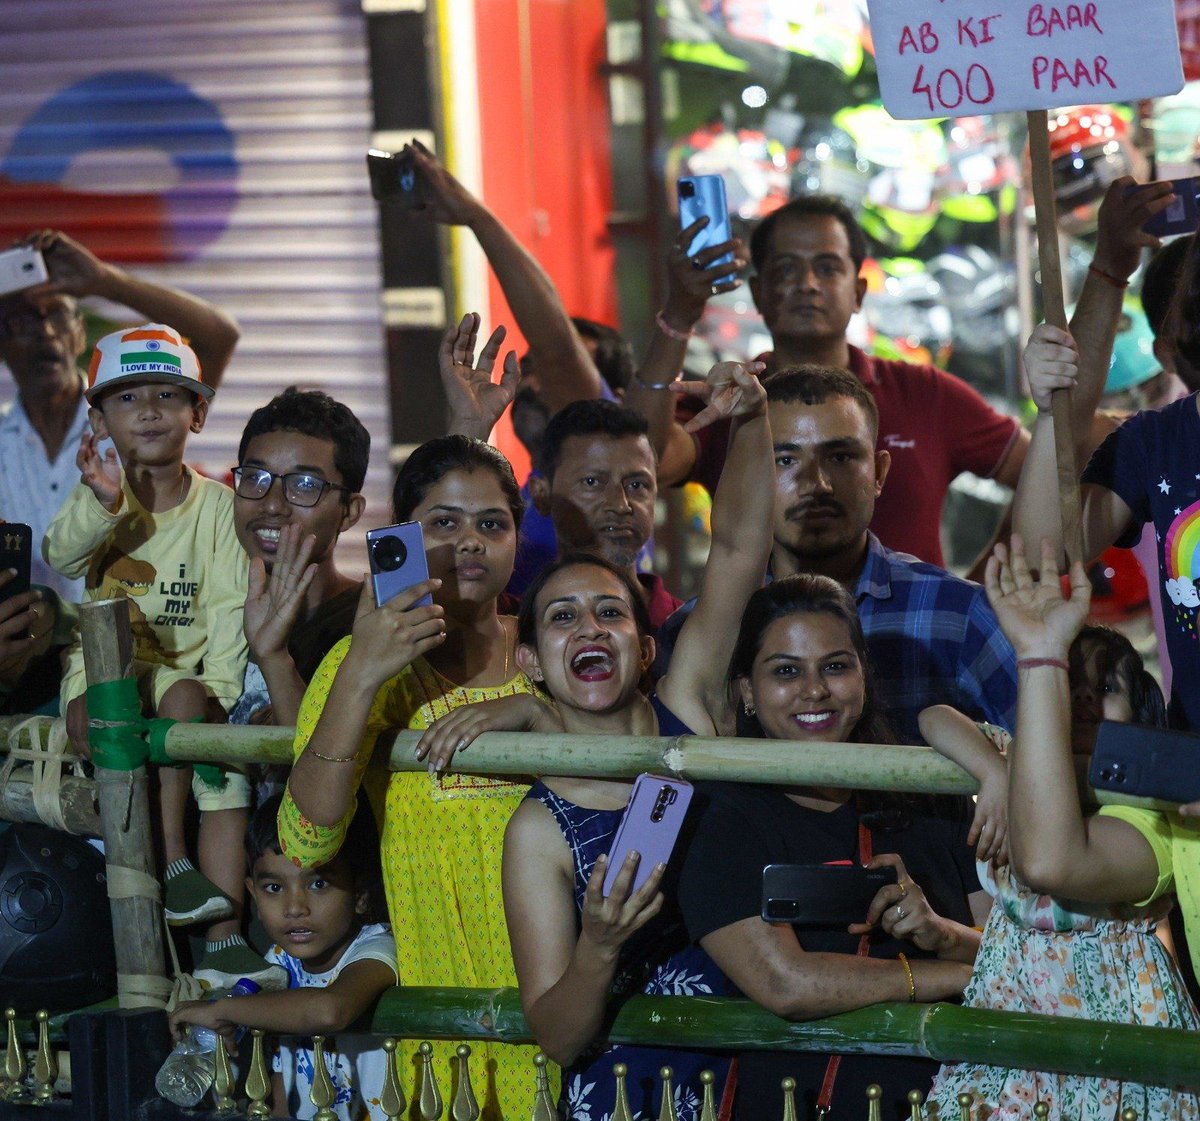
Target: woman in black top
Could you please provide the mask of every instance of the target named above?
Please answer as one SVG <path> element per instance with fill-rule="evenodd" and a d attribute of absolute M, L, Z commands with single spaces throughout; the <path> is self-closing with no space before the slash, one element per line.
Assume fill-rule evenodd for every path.
<path fill-rule="evenodd" d="M 951 804 L 843 790 L 716 784 L 685 861 L 679 897 L 689 931 L 743 993 L 784 1019 L 820 1018 L 884 1001 L 940 1001 L 960 996 L 980 941 L 976 929 L 991 902 L 975 876 L 973 852 L 966 842 L 971 817 Z M 839 583 L 825 577 L 802 574 L 772 583 L 755 593 L 746 609 L 730 667 L 730 687 L 754 733 L 776 739 L 839 742 L 888 742 L 887 727 L 875 710 L 864 639 L 852 599 Z M 909 1089 L 926 1090 L 937 1067 L 931 1062 L 880 1056 L 846 1056 L 830 1080 L 828 1055 L 751 1052 L 740 1056 L 734 1118 L 758 1121 L 781 1114 L 780 1080 L 794 1076 L 800 1104 L 812 1118 L 821 1104 L 847 1119 L 864 1115 L 866 1085 L 881 1083 L 885 1117 L 906 1112 Z M 760 917 L 762 868 L 769 863 L 819 864 L 851 861 L 896 868 L 897 884 L 881 888 L 860 924 L 839 930 L 765 923 Z M 822 1084 L 833 1085 L 822 1103 Z"/>

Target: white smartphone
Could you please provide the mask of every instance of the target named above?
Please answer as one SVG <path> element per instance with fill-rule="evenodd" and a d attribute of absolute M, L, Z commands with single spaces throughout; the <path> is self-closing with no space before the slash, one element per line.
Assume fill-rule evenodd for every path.
<path fill-rule="evenodd" d="M 19 246 L 0 252 L 0 296 L 24 290 L 49 280 L 49 275 L 42 252 L 31 246 Z"/>

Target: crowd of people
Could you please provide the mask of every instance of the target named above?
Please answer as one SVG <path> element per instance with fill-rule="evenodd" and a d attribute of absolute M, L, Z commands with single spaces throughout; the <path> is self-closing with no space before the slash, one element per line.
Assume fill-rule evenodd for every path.
<path fill-rule="evenodd" d="M 83 676 L 72 603 L 124 595 L 129 599 L 145 715 L 295 727 L 295 760 L 290 770 L 158 769 L 155 815 L 168 921 L 205 935 L 195 974 L 218 988 L 248 976 L 268 992 L 172 1011 L 172 1028 L 256 1026 L 285 1036 L 278 1108 L 309 1117 L 314 1056 L 305 1035 L 341 1033 L 390 985 L 519 989 L 530 1030 L 556 1067 L 564 1116 L 606 1121 L 614 1114 L 613 1063 L 623 1062 L 634 1117 L 659 1115 L 659 1068 L 672 1066 L 678 1117 L 698 1121 L 700 1070 L 717 1076 L 723 1116 L 741 1120 L 778 1115 L 781 1078 L 794 1078 L 805 1116 L 859 1109 L 867 1083 L 880 1083 L 885 1116 L 907 1116 L 910 1089 L 929 1091 L 945 1116 L 965 1092 L 986 1114 L 1023 1115 L 1040 1099 L 1052 1116 L 1111 1121 L 1131 1105 L 1143 1119 L 1200 1118 L 1200 1090 L 921 1059 L 750 1051 L 743 1055 L 608 1045 L 607 1017 L 631 993 L 744 995 L 785 1019 L 811 1019 L 886 1001 L 965 1001 L 970 1006 L 1197 1030 L 1200 1023 L 1183 971 L 1189 943 L 1159 936 L 1176 902 L 1193 955 L 1200 949 L 1200 843 L 1188 806 L 1177 813 L 1082 806 L 1075 785 L 1075 758 L 1091 751 L 1099 721 L 1199 726 L 1196 585 L 1178 566 L 1179 528 L 1200 503 L 1200 249 L 1193 240 L 1160 248 L 1142 225 L 1172 201 L 1166 185 L 1117 181 L 1101 208 L 1097 249 L 1069 331 L 1038 327 L 1023 356 L 1038 417 L 1031 433 L 941 369 L 875 358 L 848 343 L 868 247 L 852 213 L 827 196 L 798 196 L 757 226 L 749 245 L 728 242 L 689 256 L 695 226 L 677 234 L 668 257 L 668 295 L 640 364 L 613 329 L 569 317 L 551 281 L 514 236 L 419 145 L 411 149 L 432 219 L 473 230 L 499 279 L 529 350 L 501 358 L 504 328 L 479 345 L 479 317 L 471 313 L 445 333 L 438 368 L 448 401 L 447 434 L 419 446 L 398 470 L 390 512 L 364 510 L 369 434 L 346 406 L 318 390 L 287 389 L 249 416 L 229 485 L 205 477 L 185 463 L 238 338 L 227 316 L 188 295 L 135 281 L 67 237 L 41 231 L 50 282 L 0 301 L 0 348 L 19 395 L 0 419 L 0 516 L 32 526 L 41 551 L 30 592 L 0 601 L 0 681 L 10 710 L 61 710 L 72 743 L 90 750 Z M 632 779 L 478 775 L 470 770 L 472 740 L 489 730 L 599 736 L 741 735 L 780 742 L 925 744 L 957 762 L 980 784 L 976 800 L 872 790 L 714 782 L 697 787 L 679 844 L 641 877 L 635 851 L 609 868 L 610 850 L 633 789 Z M 1118 633 L 1088 624 L 1089 584 L 1078 563 L 1063 591 L 1051 392 L 1072 385 L 1086 551 L 1135 543 L 1150 524 L 1172 673 L 1169 704 L 1135 648 Z M 1154 249 L 1144 295 L 1166 374 L 1182 379 L 1178 402 L 1119 421 L 1097 413 L 1127 280 Z M 769 923 L 761 917 L 763 869 L 770 864 L 856 864 L 891 871 L 856 923 Z M 647 567 L 659 488 L 695 480 L 713 493 L 712 544 L 696 599 L 684 603 Z M 1011 525 L 974 573 L 982 584 L 942 568 L 939 527 L 948 486 L 964 470 L 1016 487 Z M 679 381 L 687 341 L 709 298 L 752 264 L 749 284 L 774 348 L 751 363 L 718 362 L 702 381 Z M 429 577 L 380 605 L 369 580 L 342 572 L 333 558 L 340 534 L 364 524 L 422 526 Z M 534 1108 L 531 1048 L 483 1046 L 483 1113 L 489 1119 L 528 1117 Z M 382 1067 L 347 1035 L 328 1053 L 343 1121 L 381 1118 Z M 106 336 L 86 355 L 78 298 L 96 293 L 125 303 L 142 321 Z M 367 764 L 387 729 L 418 729 L 425 771 L 390 773 Z M 523 487 L 505 457 L 485 440 L 504 410 L 530 453 L 534 471 Z M 246 941 L 248 895 L 271 943 L 262 957 Z M 435 1044 L 440 1073 L 453 1044 Z"/>

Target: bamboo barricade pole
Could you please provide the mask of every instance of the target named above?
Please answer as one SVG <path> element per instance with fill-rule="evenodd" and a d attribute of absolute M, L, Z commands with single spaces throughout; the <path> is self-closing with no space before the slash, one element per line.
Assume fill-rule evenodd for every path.
<path fill-rule="evenodd" d="M 745 999 L 635 995 L 621 1005 L 606 1036 L 611 1043 L 744 1051 L 775 1050 L 854 1054 L 888 1054 L 1126 1080 L 1150 1085 L 1195 1086 L 1200 1082 L 1200 1032 L 965 1008 L 947 1004 L 880 1004 L 820 1020 L 797 1023 L 785 1021 Z M 517 989 L 453 989 L 394 987 L 380 998 L 371 1025 L 372 1033 L 408 1039 L 490 1040 L 511 1043 L 532 1043 Z"/>
<path fill-rule="evenodd" d="M 63 776 L 60 780 L 58 794 L 60 812 L 67 829 L 74 834 L 91 837 L 101 837 L 100 817 L 96 803 L 96 789 L 94 780 L 73 776 Z M 0 821 L 48 824 L 39 812 L 34 796 L 33 771 L 31 767 L 17 767 L 9 776 L 0 791 Z"/>
<path fill-rule="evenodd" d="M 94 760 L 118 978 L 118 1000 L 120 1008 L 163 1007 L 170 989 L 166 976 L 162 916 L 149 813 L 147 773 L 145 763 L 125 769 L 111 769 Z M 132 678 L 133 649 L 128 600 L 118 599 L 87 603 L 80 607 L 81 638 L 88 688 Z M 98 717 L 89 692 L 90 719 Z"/>
<path fill-rule="evenodd" d="M 1064 329 L 1068 327 L 1065 307 L 1046 110 L 1034 110 L 1027 113 L 1032 181 L 1038 239 L 1038 248 L 1044 316 L 1047 324 Z M 1080 495 L 1071 412 L 1072 406 L 1071 389 L 1059 389 L 1051 394 L 1051 408 L 1054 428 L 1063 546 L 1069 561 L 1083 560 Z M 1036 551 L 1037 543 L 1030 542 L 1030 547 Z"/>

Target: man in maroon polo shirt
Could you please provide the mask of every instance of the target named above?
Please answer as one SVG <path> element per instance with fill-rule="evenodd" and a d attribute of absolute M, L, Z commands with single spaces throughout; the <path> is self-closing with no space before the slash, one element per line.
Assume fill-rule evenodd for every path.
<path fill-rule="evenodd" d="M 871 528 L 887 547 L 942 566 L 940 531 L 942 507 L 951 481 L 965 470 L 1012 487 L 1016 482 L 1030 439 L 1015 419 L 997 412 L 967 383 L 935 367 L 872 357 L 847 342 L 846 331 L 852 315 L 860 308 L 867 284 L 860 272 L 867 250 L 865 237 L 847 206 L 829 196 L 807 195 L 798 197 L 762 220 L 751 237 L 750 254 L 756 275 L 749 280 L 753 299 L 773 339 L 775 350 L 759 357 L 768 364 L 767 377 L 777 370 L 807 363 L 848 369 L 868 387 L 880 412 L 879 448 L 890 452 L 892 465 L 887 487 L 878 501 Z M 690 437 L 677 424 L 671 427 L 660 465 L 660 486 L 694 479 L 713 491 L 724 462 L 728 426 L 717 424 Z M 681 335 L 690 330 L 692 323 L 666 324 Z M 636 394 L 626 402 L 638 408 Z"/>

